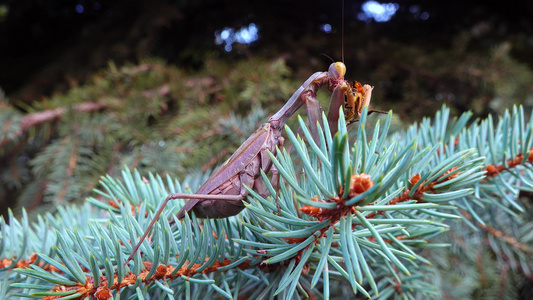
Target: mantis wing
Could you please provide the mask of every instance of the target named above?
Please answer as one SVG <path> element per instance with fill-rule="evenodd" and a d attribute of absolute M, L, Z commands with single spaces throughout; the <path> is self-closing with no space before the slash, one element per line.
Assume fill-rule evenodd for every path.
<path fill-rule="evenodd" d="M 265 143 L 269 140 L 272 133 L 269 123 L 265 123 L 248 138 L 233 154 L 227 161 L 218 168 L 198 190 L 195 194 L 198 195 L 205 195 L 209 194 L 233 177 L 238 175 L 258 154 L 265 145 Z M 186 214 L 184 213 L 191 211 L 203 199 L 200 197 L 189 200 L 181 209 L 176 216 L 181 219 Z"/>
<path fill-rule="evenodd" d="M 233 154 L 227 161 L 218 168 L 198 190 L 195 194 L 210 194 L 215 189 L 232 177 L 236 175 L 246 167 L 258 154 L 268 140 L 271 134 L 270 125 L 269 123 L 265 123 L 248 138 Z"/>

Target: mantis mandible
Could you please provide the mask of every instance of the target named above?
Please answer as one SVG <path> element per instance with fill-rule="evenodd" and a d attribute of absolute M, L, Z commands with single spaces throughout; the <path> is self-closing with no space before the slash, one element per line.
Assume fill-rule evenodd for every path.
<path fill-rule="evenodd" d="M 355 83 L 350 85 L 344 78 L 346 67 L 343 62 L 335 62 L 330 65 L 328 72 L 317 72 L 310 76 L 303 84 L 290 98 L 284 106 L 246 140 L 223 165 L 216 170 L 198 190 L 195 194 L 181 193 L 170 194 L 161 205 L 145 232 L 127 260 L 126 264 L 131 260 L 162 212 L 168 202 L 173 199 L 190 199 L 178 213 L 177 217 L 181 219 L 187 212 L 194 211 L 198 218 L 224 218 L 236 215 L 242 211 L 245 207 L 243 203 L 248 193 L 246 185 L 265 197 L 269 195 L 268 190 L 260 175 L 260 169 L 267 173 L 272 169 L 272 161 L 268 153 L 269 151 L 276 156 L 276 148 L 281 148 L 285 142 L 282 133 L 287 120 L 305 103 L 310 127 L 314 139 L 318 144 L 318 132 L 317 123 L 322 125 L 321 119 L 322 109 L 316 95 L 318 88 L 327 84 L 329 89 L 333 92 L 328 115 L 329 125 L 333 134 L 336 132 L 340 106 L 344 105 L 347 121 L 359 120 L 362 107 L 369 105 L 372 89 L 368 84 L 357 90 Z"/>

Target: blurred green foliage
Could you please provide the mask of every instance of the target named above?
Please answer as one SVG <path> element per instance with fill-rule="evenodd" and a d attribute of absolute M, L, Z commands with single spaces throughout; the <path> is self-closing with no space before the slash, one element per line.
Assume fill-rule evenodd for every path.
<path fill-rule="evenodd" d="M 89 84 L 71 89 L 68 93 L 45 99 L 26 109 L 28 113 L 21 113 L 4 100 L 0 116 L 5 129 L 0 139 L 2 160 L 0 189 L 11 202 L 4 204 L 4 209 L 8 206 L 47 209 L 74 200 L 81 201 L 88 195 L 103 174 L 111 173 L 125 165 L 146 172 L 183 176 L 197 169 L 205 171 L 213 169 L 231 154 L 266 118 L 266 111 L 272 112 L 281 107 L 298 85 L 286 79 L 290 73 L 282 60 L 269 61 L 254 59 L 230 65 L 217 61 L 207 61 L 205 70 L 191 74 L 158 60 L 149 60 L 137 65 L 117 66 L 111 63 L 105 71 L 97 73 Z"/>

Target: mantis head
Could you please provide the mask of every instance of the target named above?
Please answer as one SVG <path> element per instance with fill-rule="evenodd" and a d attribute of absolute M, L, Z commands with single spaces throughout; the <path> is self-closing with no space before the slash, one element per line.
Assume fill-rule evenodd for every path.
<path fill-rule="evenodd" d="M 335 62 L 330 65 L 328 70 L 329 88 L 332 92 L 339 83 L 340 82 L 344 81 L 344 76 L 346 73 L 346 67 L 344 63 L 340 62 Z"/>

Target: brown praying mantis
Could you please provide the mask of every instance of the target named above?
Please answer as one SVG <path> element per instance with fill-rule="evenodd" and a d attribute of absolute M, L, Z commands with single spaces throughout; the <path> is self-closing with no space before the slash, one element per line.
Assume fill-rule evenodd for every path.
<path fill-rule="evenodd" d="M 318 143 L 318 124 L 322 125 L 322 108 L 316 96 L 318 88 L 327 84 L 329 89 L 332 93 L 328 115 L 329 126 L 333 135 L 337 130 L 337 122 L 339 115 L 339 108 L 344 105 L 345 118 L 348 123 L 354 122 L 360 119 L 363 107 L 369 105 L 372 91 L 372 87 L 368 85 L 361 86 L 358 82 L 350 84 L 344 78 L 346 67 L 343 62 L 333 62 L 327 72 L 317 72 L 310 76 L 303 84 L 290 98 L 284 106 L 246 140 L 223 165 L 218 168 L 194 194 L 182 193 L 173 193 L 166 198 L 154 216 L 148 227 L 128 258 L 126 264 L 131 260 L 162 212 L 168 202 L 173 199 L 190 199 L 177 214 L 177 218 L 183 218 L 186 213 L 193 211 L 198 218 L 225 218 L 239 214 L 245 207 L 243 201 L 249 193 L 245 186 L 252 188 L 260 195 L 266 197 L 269 193 L 260 175 L 260 170 L 266 172 L 275 171 L 269 153 L 276 155 L 276 149 L 282 147 L 284 143 L 282 132 L 287 121 L 302 105 L 306 106 L 310 129 L 314 140 Z"/>

